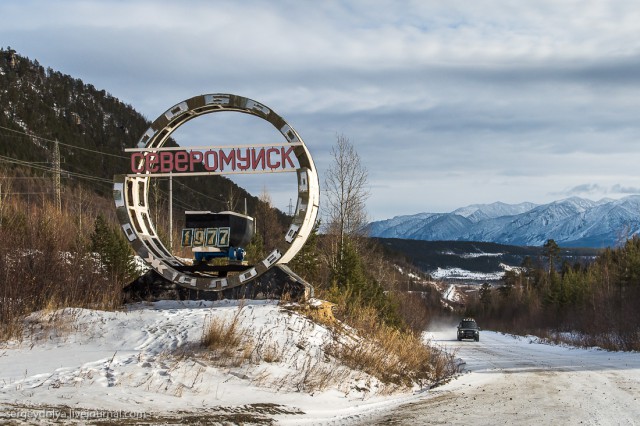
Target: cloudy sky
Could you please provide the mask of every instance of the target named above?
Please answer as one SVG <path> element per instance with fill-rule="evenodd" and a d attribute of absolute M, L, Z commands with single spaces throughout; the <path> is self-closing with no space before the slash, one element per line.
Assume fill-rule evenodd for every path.
<path fill-rule="evenodd" d="M 370 195 L 367 207 L 372 221 L 421 212 L 444 212 L 473 203 L 524 202 L 543 203 L 576 195 L 594 200 L 640 192 L 640 1 L 499 0 L 455 1 L 418 0 L 300 1 L 200 1 L 102 0 L 92 1 L 6 0 L 0 1 L 0 45 L 107 91 L 152 120 L 179 101 L 204 93 L 233 93 L 263 102 L 285 118 L 303 137 L 318 167 L 322 186 L 324 173 L 331 163 L 330 151 L 338 135 L 346 136 L 355 147 L 369 173 Z M 267 189 L 282 211 L 295 194 L 275 184 Z M 227 119 L 215 124 L 217 136 L 231 137 L 230 127 L 245 128 L 243 120 Z"/>

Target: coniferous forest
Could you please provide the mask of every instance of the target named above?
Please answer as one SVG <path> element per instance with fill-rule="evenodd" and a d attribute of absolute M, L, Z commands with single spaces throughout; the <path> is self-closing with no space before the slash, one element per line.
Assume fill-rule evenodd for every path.
<path fill-rule="evenodd" d="M 535 262 L 530 258 L 525 259 L 521 270 L 506 271 L 502 285 L 493 287 L 486 283 L 482 285 L 477 295 L 466 308 L 467 315 L 474 315 L 488 328 L 521 334 L 531 334 L 548 338 L 552 340 L 587 346 L 595 346 L 615 350 L 640 350 L 640 271 L 640 238 L 635 236 L 619 247 L 604 249 L 592 263 L 572 263 L 557 256 L 560 249 L 552 239 L 543 246 L 545 254 L 544 262 Z"/>

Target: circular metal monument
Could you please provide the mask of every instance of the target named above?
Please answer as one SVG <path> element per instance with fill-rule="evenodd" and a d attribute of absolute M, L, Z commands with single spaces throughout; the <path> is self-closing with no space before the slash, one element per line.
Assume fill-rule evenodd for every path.
<path fill-rule="evenodd" d="M 140 139 L 136 148 L 125 151 L 136 151 L 131 157 L 131 174 L 114 176 L 114 197 L 118 219 L 127 238 L 136 252 L 148 265 L 165 278 L 186 288 L 213 291 L 220 291 L 244 284 L 258 277 L 275 265 L 288 263 L 303 246 L 312 230 L 316 220 L 319 204 L 319 188 L 317 172 L 311 156 L 299 134 L 281 117 L 265 105 L 248 98 L 230 94 L 206 94 L 191 98 L 177 104 L 158 117 Z M 187 176 L 242 173 L 269 173 L 295 170 L 297 175 L 298 193 L 296 209 L 291 224 L 283 237 L 286 248 L 283 254 L 277 247 L 265 258 L 235 275 L 213 276 L 185 271 L 185 264 L 177 258 L 163 245 L 156 232 L 149 209 L 149 183 L 151 178 L 165 176 Z M 258 117 L 272 124 L 284 136 L 284 142 L 264 145 L 244 145 L 240 147 L 200 147 L 189 152 L 182 148 L 162 148 L 172 133 L 183 124 L 192 119 L 202 115 L 223 111 L 238 112 Z M 289 154 L 295 155 L 299 166 L 294 166 Z M 295 168 L 286 168 L 289 163 Z"/>

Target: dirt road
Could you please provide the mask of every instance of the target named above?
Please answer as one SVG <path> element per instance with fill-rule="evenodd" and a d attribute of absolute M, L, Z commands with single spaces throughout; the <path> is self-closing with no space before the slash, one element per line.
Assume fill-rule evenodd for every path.
<path fill-rule="evenodd" d="M 565 425 L 581 424 L 604 425 L 640 425 L 640 353 L 617 353 L 598 350 L 587 350 L 540 344 L 526 338 L 517 338 L 487 331 L 482 331 L 480 342 L 457 342 L 454 328 L 446 331 L 431 333 L 432 341 L 454 352 L 466 363 L 464 374 L 446 385 L 430 391 L 421 399 L 388 412 L 359 419 L 358 424 L 413 425 L 490 425 L 503 424 L 546 425 L 550 424 Z"/>

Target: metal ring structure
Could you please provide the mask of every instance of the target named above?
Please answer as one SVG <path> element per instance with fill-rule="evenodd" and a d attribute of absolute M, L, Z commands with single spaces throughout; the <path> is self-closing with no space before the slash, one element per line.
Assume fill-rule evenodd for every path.
<path fill-rule="evenodd" d="M 220 291 L 247 283 L 261 275 L 276 264 L 285 264 L 295 256 L 305 243 L 315 224 L 319 206 L 319 186 L 317 172 L 311 156 L 299 134 L 281 117 L 268 107 L 252 99 L 230 94 L 206 94 L 191 98 L 177 104 L 158 117 L 140 139 L 136 148 L 161 148 L 175 130 L 188 121 L 202 115 L 224 111 L 240 112 L 264 119 L 273 125 L 293 147 L 299 165 L 297 169 L 298 193 L 296 209 L 291 224 L 284 236 L 287 249 L 283 254 L 276 248 L 266 258 L 238 274 L 225 277 L 202 276 L 180 271 L 175 268 L 185 265 L 165 247 L 158 236 L 149 211 L 149 188 L 150 176 L 142 175 L 115 175 L 113 191 L 117 215 L 123 231 L 134 250 L 152 268 L 165 278 L 186 288 L 210 291 Z"/>

